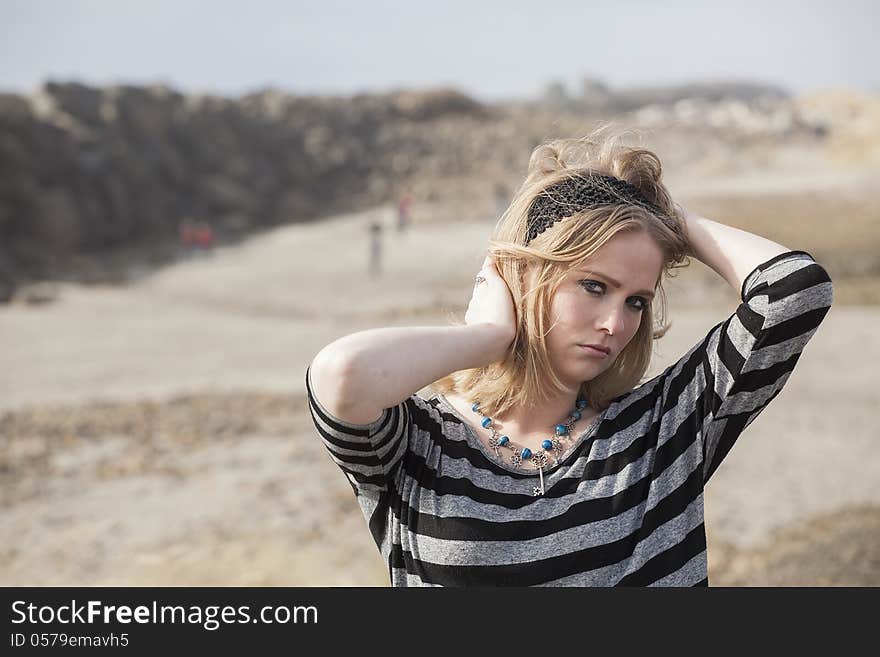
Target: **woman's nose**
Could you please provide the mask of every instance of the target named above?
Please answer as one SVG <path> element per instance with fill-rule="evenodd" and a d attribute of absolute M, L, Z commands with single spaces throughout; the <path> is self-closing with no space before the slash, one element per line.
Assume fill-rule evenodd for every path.
<path fill-rule="evenodd" d="M 603 315 L 600 324 L 600 328 L 605 330 L 611 335 L 622 333 L 625 328 L 625 317 L 622 309 L 616 307 L 612 308 Z"/>

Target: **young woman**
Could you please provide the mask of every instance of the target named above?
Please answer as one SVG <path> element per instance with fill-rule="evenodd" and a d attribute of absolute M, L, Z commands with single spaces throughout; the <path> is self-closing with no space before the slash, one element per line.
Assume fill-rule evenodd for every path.
<path fill-rule="evenodd" d="M 584 139 L 553 141 L 534 150 L 527 178 L 496 227 L 462 325 L 443 327 L 381 328 L 348 335 L 321 349 L 305 374 L 313 421 L 331 456 L 349 480 L 395 586 L 708 586 L 703 502 L 704 485 L 745 428 L 781 390 L 805 346 L 832 305 L 833 291 L 828 273 L 808 254 L 689 213 L 673 202 L 661 179 L 660 160 L 650 151 L 622 146 L 621 135 L 604 136 L 600 131 Z M 696 257 L 723 277 L 743 298 L 739 308 L 664 372 L 643 383 L 655 340 L 665 334 L 663 279 L 690 257 Z M 430 384 L 435 394 L 427 400 L 414 394 Z"/>

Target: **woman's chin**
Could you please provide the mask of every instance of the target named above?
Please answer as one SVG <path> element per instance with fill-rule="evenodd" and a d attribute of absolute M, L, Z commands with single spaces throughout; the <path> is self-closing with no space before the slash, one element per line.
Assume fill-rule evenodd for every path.
<path fill-rule="evenodd" d="M 596 378 L 602 371 L 594 367 L 595 368 L 580 368 L 579 370 L 571 372 L 563 372 L 560 377 L 560 378 L 568 387 L 575 388 Z"/>

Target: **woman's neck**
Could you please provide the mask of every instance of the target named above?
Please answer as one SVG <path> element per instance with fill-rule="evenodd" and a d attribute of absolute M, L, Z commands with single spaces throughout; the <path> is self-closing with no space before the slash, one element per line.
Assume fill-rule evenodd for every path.
<path fill-rule="evenodd" d="M 519 444 L 530 447 L 540 445 L 541 441 L 553 435 L 556 425 L 565 423 L 575 408 L 578 395 L 577 390 L 570 390 L 551 399 L 536 408 L 513 408 L 503 414 L 492 416 L 493 424 L 499 433 L 506 435 Z M 471 409 L 473 401 L 458 395 L 449 394 L 445 397 L 463 417 L 469 419 L 472 425 L 480 426 L 480 416 Z M 583 427 L 591 418 L 591 409 L 587 408 L 582 410 L 583 418 L 574 426 Z M 491 429 L 482 429 L 482 433 L 491 435 Z"/>
<path fill-rule="evenodd" d="M 557 424 L 564 423 L 576 408 L 577 391 L 571 391 L 555 397 L 534 408 L 514 408 L 494 419 L 498 425 L 516 427 L 519 433 L 528 435 L 552 432 Z"/>

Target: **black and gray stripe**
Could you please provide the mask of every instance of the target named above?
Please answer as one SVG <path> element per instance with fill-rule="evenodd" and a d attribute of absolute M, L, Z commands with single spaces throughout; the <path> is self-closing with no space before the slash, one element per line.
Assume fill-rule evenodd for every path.
<path fill-rule="evenodd" d="M 559 464 L 545 471 L 546 495 L 535 498 L 531 492 L 537 476 L 505 469 L 486 456 L 472 430 L 441 395 L 425 400 L 415 394 L 368 425 L 351 425 L 331 416 L 313 396 L 307 373 L 306 381 L 314 424 L 333 460 L 347 476 L 395 586 L 708 586 L 703 500 L 703 488 L 741 433 L 783 388 L 805 346 L 829 310 L 834 295 L 828 273 L 805 251 L 790 251 L 761 264 L 745 279 L 741 304 L 729 318 L 710 329 L 708 335 L 662 373 L 616 399 L 576 442 L 575 447 Z"/>

